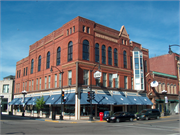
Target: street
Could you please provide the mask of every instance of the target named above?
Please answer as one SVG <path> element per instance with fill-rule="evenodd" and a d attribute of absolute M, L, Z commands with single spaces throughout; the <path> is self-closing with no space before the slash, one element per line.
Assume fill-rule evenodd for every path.
<path fill-rule="evenodd" d="M 98 121 L 90 122 L 86 120 L 82 120 L 78 122 L 74 121 L 70 121 L 66 120 L 62 121 L 44 121 L 26 118 L 13 116 L 6 115 L 2 115 L 1 120 L 1 134 L 17 134 L 21 135 L 34 134 L 111 134 L 132 135 L 130 134 L 137 135 L 135 134 L 142 135 L 146 134 L 153 135 L 151 134 L 156 135 L 160 134 L 167 135 L 180 135 L 179 124 L 179 115 L 170 116 L 162 118 L 158 119 L 160 120 L 155 119 L 149 120 L 148 121 L 144 120 L 129 122 L 129 121 L 117 123 L 112 123 L 102 122 Z"/>

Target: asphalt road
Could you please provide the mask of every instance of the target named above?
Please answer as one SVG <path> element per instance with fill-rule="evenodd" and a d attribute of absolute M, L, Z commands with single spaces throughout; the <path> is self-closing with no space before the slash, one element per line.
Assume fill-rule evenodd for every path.
<path fill-rule="evenodd" d="M 50 121 L 43 121 L 30 119 L 19 117 L 14 117 L 6 115 L 2 115 L 2 117 L 0 121 L 1 123 L 1 134 L 16 134 L 20 135 L 37 134 L 87 134 L 108 134 L 129 135 L 180 135 L 180 130 L 179 115 L 171 116 L 166 118 L 162 118 L 158 120 L 155 119 L 146 121 L 144 121 L 146 120 L 129 122 L 129 121 L 117 123 L 113 123 L 101 122 L 98 121 L 91 123 L 87 121 L 77 122 L 64 121 L 60 122 Z"/>

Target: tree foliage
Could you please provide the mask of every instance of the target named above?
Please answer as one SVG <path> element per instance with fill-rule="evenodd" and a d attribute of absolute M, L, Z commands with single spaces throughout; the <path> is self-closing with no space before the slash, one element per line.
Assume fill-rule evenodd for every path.
<path fill-rule="evenodd" d="M 35 105 L 38 111 L 39 110 L 40 110 L 44 108 L 45 100 L 44 102 L 44 97 L 42 95 L 42 97 L 36 100 L 36 105 Z"/>

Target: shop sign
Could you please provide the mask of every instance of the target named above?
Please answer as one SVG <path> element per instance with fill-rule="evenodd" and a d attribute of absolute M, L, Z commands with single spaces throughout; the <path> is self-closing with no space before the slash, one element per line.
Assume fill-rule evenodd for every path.
<path fill-rule="evenodd" d="M 98 71 L 97 70 L 94 74 L 94 78 L 100 78 L 102 75 L 102 73 Z"/>

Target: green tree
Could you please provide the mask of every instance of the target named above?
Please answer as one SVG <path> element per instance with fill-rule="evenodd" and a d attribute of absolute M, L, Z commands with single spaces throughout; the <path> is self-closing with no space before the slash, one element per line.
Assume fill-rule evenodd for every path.
<path fill-rule="evenodd" d="M 36 100 L 36 104 L 35 107 L 36 107 L 38 112 L 38 116 L 39 116 L 39 112 L 44 108 L 45 100 L 44 102 L 44 97 L 42 95 L 42 97 Z"/>

